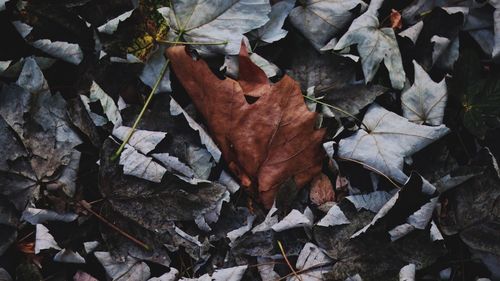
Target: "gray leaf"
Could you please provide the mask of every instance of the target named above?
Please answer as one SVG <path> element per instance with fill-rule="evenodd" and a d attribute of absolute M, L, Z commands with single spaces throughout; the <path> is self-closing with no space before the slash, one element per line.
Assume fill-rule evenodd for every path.
<path fill-rule="evenodd" d="M 273 5 L 269 14 L 269 20 L 266 24 L 259 28 L 249 33 L 249 38 L 259 40 L 265 43 L 272 43 L 281 39 L 285 37 L 288 33 L 286 30 L 282 29 L 284 22 L 288 15 L 295 5 L 295 0 L 283 0 Z"/>
<path fill-rule="evenodd" d="M 53 42 L 47 39 L 43 39 L 32 42 L 33 46 L 54 57 L 62 60 L 76 65 L 80 64 L 83 59 L 83 53 L 79 45 L 66 42 L 55 41 Z"/>
<path fill-rule="evenodd" d="M 303 270 L 318 266 L 324 265 L 332 262 L 332 259 L 327 256 L 322 249 L 312 243 L 308 242 L 304 246 L 300 253 L 296 263 L 296 268 L 299 270 Z M 324 266 L 317 269 L 308 271 L 306 272 L 290 278 L 290 281 L 319 281 L 324 280 L 323 274 L 331 270 L 331 266 Z"/>
<path fill-rule="evenodd" d="M 147 281 L 150 276 L 150 269 L 145 263 L 138 260 L 132 257 L 128 256 L 125 261 L 121 261 L 117 260 L 111 256 L 109 252 L 95 252 L 95 256 L 104 268 L 108 276 L 114 281 L 124 281 L 128 280 L 141 281 Z"/>
<path fill-rule="evenodd" d="M 27 207 L 23 212 L 21 219 L 30 223 L 33 225 L 44 223 L 48 221 L 56 221 L 69 222 L 73 221 L 78 218 L 78 214 L 70 213 L 61 214 L 51 210 L 33 208 Z"/>
<path fill-rule="evenodd" d="M 334 205 L 329 209 L 327 213 L 317 224 L 317 226 L 321 226 L 325 227 L 338 225 L 349 224 L 350 222 L 342 211 L 338 206 L 339 205 Z"/>
<path fill-rule="evenodd" d="M 379 22 L 377 18 L 377 3 L 372 1 L 367 12 L 355 19 L 347 31 L 340 39 L 334 49 L 340 50 L 351 45 L 357 44 L 357 49 L 361 57 L 363 71 L 366 82 L 370 82 L 375 75 L 382 60 L 389 72 L 392 87 L 396 89 L 403 89 L 405 80 L 405 73 L 403 68 L 401 56 L 394 32 L 393 28 L 383 28 L 379 29 Z"/>
<path fill-rule="evenodd" d="M 359 5 L 362 7 L 362 11 L 366 9 L 366 5 L 363 1 L 357 0 L 307 0 L 304 5 L 299 6 L 292 10 L 290 14 L 290 20 L 295 27 L 310 41 L 317 50 L 321 49 L 324 46 L 334 37 L 338 35 L 341 30 L 345 28 L 350 21 L 354 18 L 355 14 L 349 11 Z"/>
<path fill-rule="evenodd" d="M 148 60 L 145 64 L 143 69 L 139 77 L 143 83 L 152 88 L 153 88 L 159 76 L 162 69 L 166 63 L 165 54 L 165 46 L 159 46 L 155 52 L 150 56 Z M 172 92 L 171 86 L 170 77 L 170 70 L 167 70 L 162 79 L 155 93 L 164 92 Z"/>
<path fill-rule="evenodd" d="M 110 20 L 97 28 L 99 32 L 109 34 L 113 34 L 117 29 L 120 22 L 124 21 L 129 18 L 134 10 L 130 10 Z"/>
<path fill-rule="evenodd" d="M 378 172 L 395 179 L 396 181 L 405 182 L 407 177 L 402 171 L 404 163 L 404 158 L 413 154 L 448 133 L 449 129 L 443 125 L 434 127 L 419 125 L 410 122 L 406 119 L 392 112 L 388 111 L 377 104 L 373 104 L 368 110 L 365 115 L 363 121 L 368 131 L 361 129 L 348 138 L 342 139 L 339 144 L 339 156 L 345 158 L 353 159 L 359 161 Z"/>
<path fill-rule="evenodd" d="M 79 254 L 78 253 L 68 249 L 63 249 L 56 254 L 53 259 L 54 261 L 64 263 L 68 263 L 83 264 L 85 263 L 85 259 Z"/>
<path fill-rule="evenodd" d="M 183 0 L 173 2 L 170 14 L 170 25 L 169 38 L 176 38 L 181 32 L 186 40 L 192 42 L 204 42 L 208 43 L 227 42 L 227 45 L 202 46 L 197 48 L 203 53 L 217 53 L 231 55 L 235 55 L 239 53 L 242 38 L 244 33 L 248 32 L 265 24 L 269 19 L 267 15 L 271 10 L 268 0 L 211 0 L 201 2 L 197 0 Z"/>
<path fill-rule="evenodd" d="M 37 224 L 36 227 L 36 231 L 35 250 L 35 254 L 39 254 L 41 250 L 49 249 L 53 249 L 62 250 L 54 239 L 54 237 L 50 234 L 48 229 L 43 225 L 41 224 Z"/>
<path fill-rule="evenodd" d="M 438 83 L 434 82 L 420 65 L 415 61 L 413 61 L 415 77 L 412 87 L 402 93 L 401 99 L 403 112 L 403 116 L 413 122 L 419 124 L 426 123 L 432 125 L 441 125 L 443 120 L 447 99 L 447 86 L 444 78 Z"/>

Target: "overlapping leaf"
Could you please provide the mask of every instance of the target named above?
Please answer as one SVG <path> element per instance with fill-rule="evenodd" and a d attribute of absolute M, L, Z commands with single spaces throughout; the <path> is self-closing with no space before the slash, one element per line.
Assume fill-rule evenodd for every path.
<path fill-rule="evenodd" d="M 259 196 L 266 207 L 270 208 L 281 184 L 293 177 L 298 186 L 302 186 L 321 170 L 322 151 L 320 143 L 325 131 L 313 129 L 316 114 L 308 111 L 303 101 L 299 86 L 287 75 L 275 84 L 269 84 L 265 73 L 249 60 L 245 47 L 242 46 L 240 56 L 240 74 L 238 82 L 229 78 L 221 80 L 214 75 L 204 61 L 194 61 L 182 46 L 167 49 L 167 55 L 171 59 L 174 71 L 191 97 L 194 103 L 208 123 L 210 130 L 231 170 L 238 176 L 244 186 L 258 188 Z M 259 98 L 255 103 L 249 103 L 245 97 Z"/>
<path fill-rule="evenodd" d="M 388 70 L 392 86 L 397 89 L 402 89 L 405 81 L 405 72 L 403 68 L 401 56 L 393 28 L 379 28 L 378 13 L 377 11 L 383 1 L 372 1 L 367 11 L 353 21 L 347 32 L 341 37 L 335 46 L 335 50 L 340 50 L 351 45 L 357 44 L 357 49 L 361 57 L 362 66 L 364 75 L 367 82 L 371 81 L 377 72 L 382 61 Z"/>
<path fill-rule="evenodd" d="M 366 127 L 357 131 L 356 133 L 348 138 L 342 139 L 339 144 L 339 156 L 345 158 L 357 160 L 381 173 L 393 178 L 400 182 L 406 182 L 406 176 L 403 172 L 404 157 L 409 156 L 448 133 L 449 129 L 443 125 L 433 127 L 415 124 L 400 116 L 383 108 L 377 104 L 372 104 L 364 116 L 363 123 Z"/>
<path fill-rule="evenodd" d="M 173 1 L 169 16 L 170 25 L 169 38 L 174 39 L 181 35 L 185 40 L 189 41 L 209 43 L 218 43 L 227 42 L 227 44 L 208 46 L 199 46 L 199 50 L 210 53 L 219 53 L 231 55 L 238 54 L 243 34 L 263 25 L 269 20 L 268 14 L 271 10 L 269 2 L 265 0 L 253 0 L 249 1 L 243 0 L 206 1 L 188 0 Z"/>

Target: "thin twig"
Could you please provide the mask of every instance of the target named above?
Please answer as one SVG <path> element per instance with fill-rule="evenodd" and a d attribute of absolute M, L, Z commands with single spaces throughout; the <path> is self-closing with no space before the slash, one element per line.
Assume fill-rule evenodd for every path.
<path fill-rule="evenodd" d="M 306 273 L 306 272 L 321 268 L 326 266 L 330 266 L 334 264 L 334 262 L 327 262 L 325 263 L 321 263 L 304 269 L 296 271 L 296 273 L 301 274 Z M 286 275 L 275 280 L 273 281 L 279 281 L 284 280 L 293 275 L 294 275 L 294 273 L 290 273 Z"/>
<path fill-rule="evenodd" d="M 127 233 L 119 228 L 115 225 L 110 222 L 92 209 L 92 207 L 87 201 L 83 200 L 82 199 L 79 203 L 80 206 L 100 220 L 107 225 L 112 228 L 125 237 L 135 243 L 147 250 L 151 249 L 148 245 Z"/>
<path fill-rule="evenodd" d="M 31 232 L 25 236 L 19 239 L 18 242 L 19 243 L 25 240 L 35 233 L 33 230 L 32 232 Z"/>
<path fill-rule="evenodd" d="M 282 255 L 289 268 L 290 268 L 293 274 L 298 280 L 303 281 L 301 276 L 297 274 L 296 270 L 293 267 L 288 259 L 288 258 L 285 251 L 283 246 L 281 242 L 281 241 L 278 240 L 277 242 L 280 249 Z"/>

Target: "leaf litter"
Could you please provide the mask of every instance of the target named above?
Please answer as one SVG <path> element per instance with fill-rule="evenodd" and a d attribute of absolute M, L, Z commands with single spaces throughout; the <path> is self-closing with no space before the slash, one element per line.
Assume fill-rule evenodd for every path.
<path fill-rule="evenodd" d="M 0 59 L 0 280 L 14 280 L 210 280 L 499 280 L 500 254 L 498 237 L 500 172 L 497 164 L 499 127 L 498 4 L 494 1 L 336 1 L 241 0 L 212 2 L 139 0 L 135 1 L 76 1 L 62 2 L 2 1 L 0 15 L 11 31 Z"/>

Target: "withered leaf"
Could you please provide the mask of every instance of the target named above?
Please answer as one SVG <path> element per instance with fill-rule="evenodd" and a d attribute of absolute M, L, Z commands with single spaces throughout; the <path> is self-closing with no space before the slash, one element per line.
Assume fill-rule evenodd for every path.
<path fill-rule="evenodd" d="M 321 144 L 325 131 L 314 129 L 316 113 L 309 112 L 303 101 L 299 85 L 290 77 L 286 75 L 277 83 L 270 85 L 264 72 L 251 62 L 244 46 L 240 52 L 240 68 L 239 81 L 228 78 L 222 80 L 212 73 L 206 62 L 201 60 L 195 61 L 186 51 L 184 47 L 171 47 L 166 52 L 171 61 L 173 70 L 192 99 L 195 105 L 207 122 L 211 133 L 219 147 L 232 172 L 238 176 L 244 186 L 258 189 L 260 199 L 265 207 L 270 208 L 280 185 L 288 179 L 293 178 L 298 187 L 302 187 L 320 172 L 323 155 Z"/>

